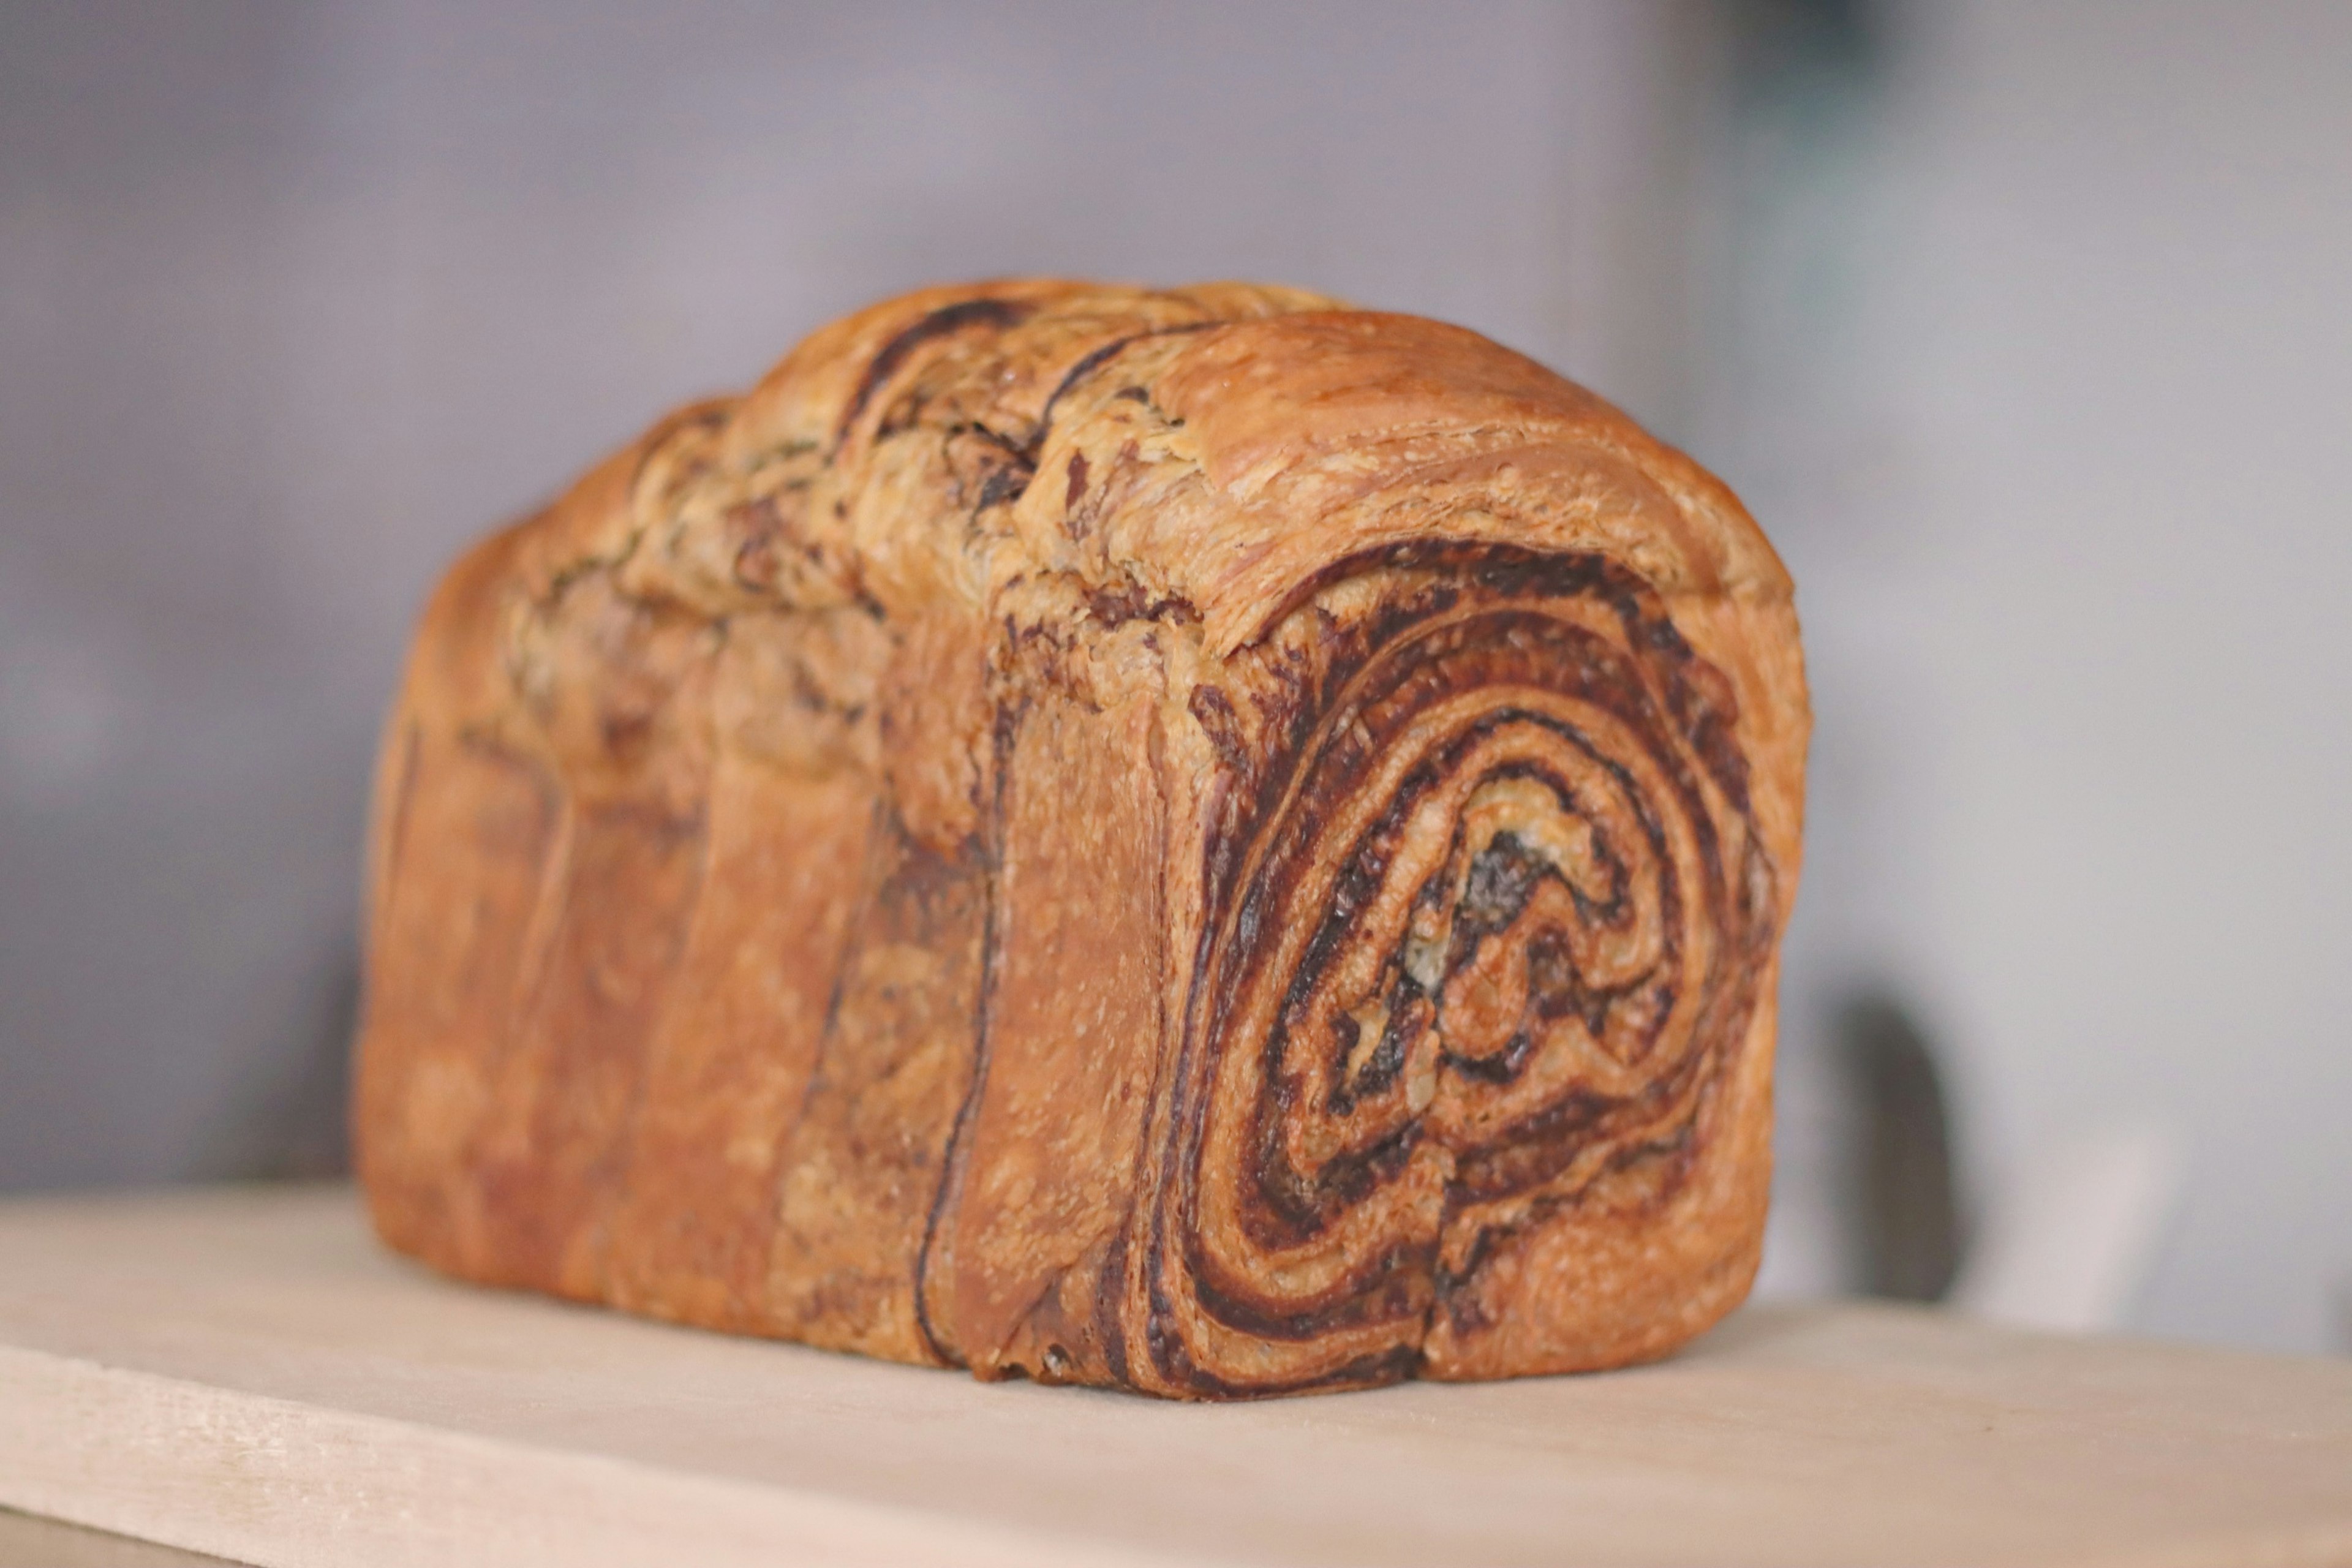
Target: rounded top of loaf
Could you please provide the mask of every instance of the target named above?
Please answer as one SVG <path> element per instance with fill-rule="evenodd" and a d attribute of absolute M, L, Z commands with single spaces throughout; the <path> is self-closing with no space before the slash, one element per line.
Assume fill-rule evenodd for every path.
<path fill-rule="evenodd" d="M 1662 593 L 1786 600 L 1790 579 L 1764 537 L 1727 488 L 1593 394 L 1471 331 L 1411 316 L 1360 310 L 1299 290 L 1230 282 L 1167 289 L 1019 279 L 920 290 L 871 307 L 812 333 L 747 395 L 685 409 L 592 474 L 541 527 L 536 550 L 551 577 L 580 559 L 625 560 L 631 587 L 713 610 L 867 604 L 897 616 L 959 606 L 984 613 L 1003 586 L 1061 574 L 1082 594 L 1178 609 L 1218 655 L 1250 642 L 1321 574 L 1362 553 L 1426 543 L 1506 543 L 1540 551 L 1596 551 L 1625 562 Z"/>

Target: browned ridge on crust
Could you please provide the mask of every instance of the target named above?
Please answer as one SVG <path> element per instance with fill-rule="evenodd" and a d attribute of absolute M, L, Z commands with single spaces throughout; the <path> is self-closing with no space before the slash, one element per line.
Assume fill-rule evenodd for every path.
<path fill-rule="evenodd" d="M 1797 881 L 1807 705 L 1789 581 L 1730 493 L 1599 399 L 1471 331 L 1265 287 L 1142 289 L 1015 280 L 905 296 L 821 330 L 744 397 L 688 407 L 457 564 L 427 606 L 383 749 L 372 855 L 369 973 L 355 1111 L 363 1180 L 383 1237 L 447 1272 L 703 1325 L 971 1370 L 1212 1398 L 1603 1367 L 1663 1354 L 1737 1305 L 1755 1271 L 1766 1201 L 1777 943 Z"/>

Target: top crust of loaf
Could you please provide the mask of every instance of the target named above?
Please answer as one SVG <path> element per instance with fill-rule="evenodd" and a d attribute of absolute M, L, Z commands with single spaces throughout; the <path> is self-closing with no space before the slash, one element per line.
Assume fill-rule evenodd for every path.
<path fill-rule="evenodd" d="M 662 552 L 677 582 L 642 585 L 814 608 L 869 594 L 893 613 L 922 610 L 921 595 L 948 594 L 981 608 L 990 583 L 1075 568 L 1096 587 L 1129 585 L 1181 595 L 1202 614 L 1213 652 L 1248 641 L 1287 592 L 1338 554 L 1427 535 L 1440 504 L 1446 535 L 1559 550 L 1596 549 L 1628 562 L 1662 592 L 1789 598 L 1790 578 L 1762 535 L 1724 486 L 1598 397 L 1473 331 L 1416 318 L 1349 310 L 1301 291 L 1229 283 L 1163 291 L 1022 279 L 926 290 L 874 307 L 814 334 L 741 399 L 700 405 L 672 418 L 621 461 L 636 469 L 636 503 L 576 542 L 583 555 L 609 556 L 630 548 L 629 532 L 685 521 Z M 757 501 L 793 477 L 810 480 L 805 504 L 785 521 L 808 560 L 764 583 L 698 583 L 724 541 L 690 538 L 691 525 Z M 959 426 L 1028 471 L 1063 480 L 968 496 L 944 516 L 889 438 L 914 425 Z M 1093 478 L 1108 435 L 1158 471 L 1149 515 L 1128 517 L 1109 548 L 1078 549 L 1072 512 L 1102 504 L 1069 479 L 1073 458 Z"/>
<path fill-rule="evenodd" d="M 1040 279 L 928 289 L 873 306 L 813 333 L 746 395 L 681 409 L 588 476 L 526 531 L 524 575 L 551 593 L 585 568 L 614 565 L 625 591 L 709 615 L 866 606 L 893 622 L 1051 619 L 1073 601 L 1139 608 L 1181 625 L 1210 660 L 1250 645 L 1331 573 L 1378 550 L 1438 542 L 1607 554 L 1639 573 L 1703 643 L 1711 619 L 1790 618 L 1786 639 L 1738 637 L 1718 655 L 1736 684 L 1750 752 L 1769 774 L 1780 752 L 1799 763 L 1808 721 L 1785 567 L 1728 489 L 1601 398 L 1471 331 L 1417 318 L 1359 310 L 1301 290 L 1232 282 L 1160 290 Z M 1762 812 L 1776 854 L 1795 864 L 1799 809 L 1794 796 Z"/>

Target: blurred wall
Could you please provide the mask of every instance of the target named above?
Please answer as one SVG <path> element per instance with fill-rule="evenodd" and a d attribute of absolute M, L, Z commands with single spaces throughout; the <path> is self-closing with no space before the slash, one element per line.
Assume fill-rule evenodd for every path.
<path fill-rule="evenodd" d="M 1579 5 L 812 5 L 500 3 L 100 4 L 0 7 L 0 1186 L 126 1181 L 284 1166 L 303 1127 L 332 1120 L 368 761 L 409 617 L 436 570 L 474 533 L 531 505 L 673 402 L 747 383 L 808 329 L 879 296 L 926 282 L 1030 270 L 1152 279 L 1261 277 L 1467 322 L 1655 407 L 1688 380 L 1671 224 L 1678 13 L 1630 0 Z"/>
<path fill-rule="evenodd" d="M 1798 578 L 1819 721 L 1790 1022 L 1814 1030 L 1841 986 L 1891 982 L 1916 1003 L 1948 1052 L 1979 1208 L 2057 1141 L 2100 1123 L 2155 1129 L 2180 1152 L 2183 1193 L 2137 1321 L 2147 1330 L 2304 1350 L 2329 1344 L 2331 1293 L 2352 1302 L 2352 6 L 2332 4 L 1971 3 L 1830 11 L 1827 31 L 1778 31 L 1748 63 L 1716 195 L 1723 280 L 1712 392 L 1691 439 L 1768 521 Z M 1814 1151 L 1791 1148 L 1791 1180 L 1818 1173 Z M 1808 1062 L 1800 1053 L 1790 1080 L 1802 1110 Z"/>

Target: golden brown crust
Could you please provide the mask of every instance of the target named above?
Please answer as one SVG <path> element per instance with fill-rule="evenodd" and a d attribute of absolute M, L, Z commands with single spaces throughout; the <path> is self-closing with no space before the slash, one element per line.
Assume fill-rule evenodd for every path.
<path fill-rule="evenodd" d="M 1807 708 L 1786 573 L 1727 491 L 1594 397 L 1469 331 L 1245 284 L 1166 290 L 1014 280 L 889 300 L 815 333 L 744 398 L 688 408 L 454 568 L 426 610 L 378 773 L 368 1002 L 356 1110 L 363 1175 L 385 1238 L 453 1273 L 889 1357 L 1202 1398 L 1609 1365 L 1664 1352 L 1735 1305 L 1754 1269 L 1767 1183 L 1775 951 L 1798 873 Z"/>

